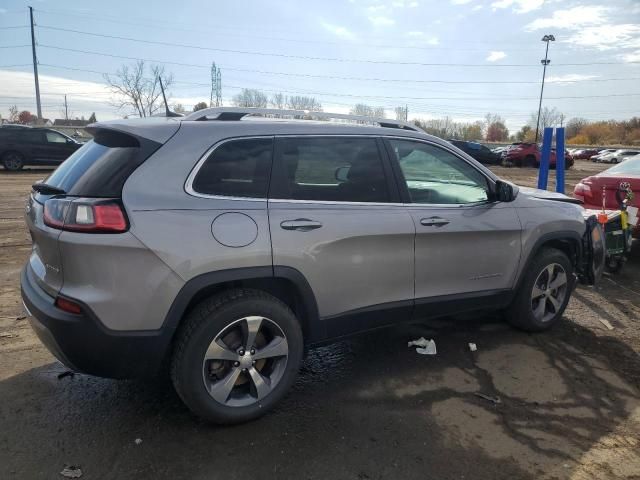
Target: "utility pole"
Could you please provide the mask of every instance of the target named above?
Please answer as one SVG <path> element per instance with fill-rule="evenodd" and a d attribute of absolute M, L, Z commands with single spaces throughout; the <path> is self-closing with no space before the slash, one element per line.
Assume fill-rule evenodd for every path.
<path fill-rule="evenodd" d="M 546 46 L 545 57 L 541 62 L 543 65 L 543 73 L 541 89 L 539 105 L 535 136 L 535 142 L 538 143 L 538 138 L 540 122 L 541 107 L 542 103 L 544 87 L 544 83 L 546 74 L 546 68 L 550 61 L 548 58 L 549 42 L 555 41 L 554 35 L 546 35 L 540 40 L 546 42 Z"/>
<path fill-rule="evenodd" d="M 37 65 L 36 46 L 35 39 L 34 26 L 33 11 L 33 7 L 29 6 L 30 18 L 31 39 L 32 45 L 33 69 L 34 70 L 35 86 L 36 95 L 37 113 L 38 123 L 42 123 L 42 113 L 40 95 L 39 81 Z"/>
<path fill-rule="evenodd" d="M 404 118 L 405 116 L 404 121 L 407 122 L 408 122 L 408 106 L 406 103 L 405 108 L 405 113 Z"/>
<path fill-rule="evenodd" d="M 65 93 L 64 97 L 64 101 L 65 115 L 65 120 L 67 121 L 69 120 L 68 115 L 68 109 L 67 96 Z"/>

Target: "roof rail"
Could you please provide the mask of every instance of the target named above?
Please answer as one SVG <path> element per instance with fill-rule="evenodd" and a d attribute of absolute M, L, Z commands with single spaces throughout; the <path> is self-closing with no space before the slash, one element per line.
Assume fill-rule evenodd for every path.
<path fill-rule="evenodd" d="M 187 121 L 202 121 L 213 120 L 222 121 L 241 120 L 243 117 L 251 115 L 275 115 L 283 117 L 298 117 L 302 119 L 331 119 L 350 120 L 365 123 L 375 123 L 382 127 L 403 129 L 415 131 L 422 131 L 419 127 L 404 121 L 347 114 L 332 113 L 303 110 L 295 110 L 240 107 L 211 107 L 194 112 L 181 119 Z"/>

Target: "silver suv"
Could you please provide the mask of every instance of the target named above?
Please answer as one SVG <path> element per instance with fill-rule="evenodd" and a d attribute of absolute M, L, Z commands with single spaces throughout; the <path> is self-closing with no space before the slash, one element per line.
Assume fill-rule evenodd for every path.
<path fill-rule="evenodd" d="M 502 309 L 511 323 L 527 331 L 544 331 L 559 320 L 569 300 L 576 278 L 593 283 L 602 262 L 599 229 L 583 218 L 583 209 L 566 196 L 517 187 L 500 180 L 489 170 L 447 142 L 425 134 L 407 123 L 357 117 L 359 124 L 329 121 L 336 114 L 223 108 L 202 110 L 186 117 L 110 121 L 90 126 L 95 139 L 77 151 L 43 182 L 35 184 L 26 207 L 26 221 L 33 240 L 33 251 L 21 277 L 22 296 L 37 335 L 59 360 L 74 370 L 100 376 L 119 378 L 152 375 L 167 364 L 177 392 L 193 413 L 216 423 L 237 423 L 258 417 L 275 405 L 292 385 L 306 346 L 395 323 L 488 308 Z M 306 118 L 302 120 L 267 118 L 272 114 Z"/>

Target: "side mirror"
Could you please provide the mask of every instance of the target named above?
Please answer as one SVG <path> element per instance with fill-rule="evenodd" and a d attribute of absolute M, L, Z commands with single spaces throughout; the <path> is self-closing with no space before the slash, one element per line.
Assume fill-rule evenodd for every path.
<path fill-rule="evenodd" d="M 350 169 L 350 166 L 342 166 L 337 168 L 336 167 L 335 173 L 334 175 L 336 180 L 340 182 L 344 182 L 348 181 L 348 173 Z"/>
<path fill-rule="evenodd" d="M 499 180 L 495 183 L 495 192 L 494 196 L 495 200 L 502 202 L 511 202 L 515 200 L 515 195 L 513 187 L 509 183 Z"/>

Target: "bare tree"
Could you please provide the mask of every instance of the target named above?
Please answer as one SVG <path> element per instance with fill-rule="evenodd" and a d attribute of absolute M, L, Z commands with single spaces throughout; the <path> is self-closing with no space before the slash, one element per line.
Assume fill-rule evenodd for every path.
<path fill-rule="evenodd" d="M 365 116 L 379 118 L 385 118 L 385 111 L 384 107 L 374 107 L 364 104 L 357 104 L 353 106 L 350 112 L 353 115 Z"/>
<path fill-rule="evenodd" d="M 403 121 L 408 121 L 408 108 L 406 107 L 399 106 L 394 109 L 396 120 Z"/>
<path fill-rule="evenodd" d="M 150 77 L 145 77 L 145 62 L 139 59 L 133 66 L 123 65 L 114 76 L 106 75 L 104 77 L 113 95 L 112 104 L 122 110 L 127 110 L 140 117 L 150 116 L 163 108 L 159 80 L 161 78 L 166 91 L 173 83 L 173 75 L 165 73 L 164 66 L 150 65 Z"/>
<path fill-rule="evenodd" d="M 273 95 L 272 96 L 269 102 L 272 107 L 279 109 L 284 109 L 286 104 L 287 99 L 286 96 L 281 93 L 277 93 Z"/>
<path fill-rule="evenodd" d="M 268 104 L 268 98 L 266 94 L 259 90 L 255 89 L 245 89 L 247 88 L 241 90 L 241 92 L 233 96 L 232 101 L 235 106 L 242 107 L 249 107 L 266 108 Z"/>
<path fill-rule="evenodd" d="M 286 107 L 290 109 L 297 110 L 322 111 L 322 104 L 313 97 L 301 96 L 290 96 L 286 98 Z"/>
<path fill-rule="evenodd" d="M 540 122 L 539 127 L 540 131 L 547 127 L 553 127 L 560 124 L 561 119 L 565 116 L 554 107 L 553 108 L 543 107 L 540 113 Z M 537 112 L 533 112 L 530 117 L 528 124 L 534 129 L 536 128 L 537 120 Z"/>
<path fill-rule="evenodd" d="M 14 105 L 9 107 L 9 118 L 8 116 L 9 123 L 17 123 L 19 119 L 19 111 L 16 105 Z"/>
<path fill-rule="evenodd" d="M 186 113 L 185 107 L 180 103 L 175 103 L 173 106 L 173 110 L 175 113 L 179 113 L 182 114 Z"/>

